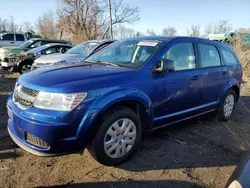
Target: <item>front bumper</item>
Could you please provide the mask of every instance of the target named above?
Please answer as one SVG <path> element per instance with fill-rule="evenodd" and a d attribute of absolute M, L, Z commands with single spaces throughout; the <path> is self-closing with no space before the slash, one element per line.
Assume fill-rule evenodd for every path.
<path fill-rule="evenodd" d="M 38 109 L 32 107 L 27 110 L 22 110 L 17 107 L 11 100 L 12 94 L 7 101 L 7 107 L 12 113 L 12 115 L 9 114 L 8 125 L 8 130 L 11 137 L 16 144 L 25 150 L 33 154 L 40 156 L 52 156 L 75 152 L 84 149 L 88 141 L 88 132 L 87 130 L 90 126 L 90 121 L 93 117 L 93 113 L 88 113 L 84 110 L 75 111 L 67 112 L 59 112 L 49 111 Z M 48 147 L 40 147 L 39 145 L 35 145 L 27 139 L 27 134 L 31 134 L 36 138 L 38 138 L 47 143 Z"/>

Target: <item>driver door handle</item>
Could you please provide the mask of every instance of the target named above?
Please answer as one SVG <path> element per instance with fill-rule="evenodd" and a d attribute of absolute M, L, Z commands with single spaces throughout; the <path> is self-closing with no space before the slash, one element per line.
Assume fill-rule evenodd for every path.
<path fill-rule="evenodd" d="M 200 76 L 196 75 L 192 77 L 192 80 L 198 80 L 202 77 Z"/>

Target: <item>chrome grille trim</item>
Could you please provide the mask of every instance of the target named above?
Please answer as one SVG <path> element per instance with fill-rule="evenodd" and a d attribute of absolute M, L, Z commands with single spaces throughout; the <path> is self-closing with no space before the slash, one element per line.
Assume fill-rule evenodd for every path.
<path fill-rule="evenodd" d="M 32 89 L 22 86 L 21 89 L 22 92 L 28 95 L 35 97 L 38 95 L 38 91 L 33 89 Z"/>
<path fill-rule="evenodd" d="M 32 106 L 34 103 L 39 92 L 39 91 L 28 88 L 21 85 L 17 84 L 14 91 L 13 98 L 13 102 L 21 109 L 25 110 Z"/>
<path fill-rule="evenodd" d="M 26 140 L 27 142 L 39 147 L 44 148 L 49 148 L 49 145 L 43 140 L 38 137 L 35 136 L 29 133 L 26 133 Z"/>

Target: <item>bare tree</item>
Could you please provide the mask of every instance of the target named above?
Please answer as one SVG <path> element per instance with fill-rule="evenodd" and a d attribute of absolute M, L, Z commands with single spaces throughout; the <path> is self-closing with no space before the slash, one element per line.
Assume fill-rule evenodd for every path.
<path fill-rule="evenodd" d="M 107 12 L 108 10 L 106 1 L 92 0 L 60 0 L 58 12 L 59 18 L 59 22 L 57 26 L 64 29 L 66 33 L 67 32 L 71 34 L 79 40 L 87 40 L 108 37 L 109 24 L 108 23 L 108 16 Z M 122 0 L 112 0 L 112 23 L 114 26 L 119 24 L 126 23 L 132 23 L 139 20 L 139 12 L 138 7 L 133 7 L 129 5 L 124 4 Z"/>
<path fill-rule="evenodd" d="M 147 29 L 146 33 L 147 33 L 148 36 L 156 36 L 156 32 L 152 29 Z"/>
<path fill-rule="evenodd" d="M 27 21 L 24 21 L 21 26 L 22 30 L 22 31 L 27 32 L 35 33 L 34 32 L 34 26 L 31 22 Z"/>
<path fill-rule="evenodd" d="M 8 26 L 8 30 L 13 32 L 17 32 L 18 30 L 18 26 L 15 22 L 14 19 L 15 18 L 11 15 L 9 19 Z"/>
<path fill-rule="evenodd" d="M 214 32 L 217 33 L 226 33 L 231 31 L 232 29 L 232 28 L 228 21 L 226 20 L 220 20 L 222 21 L 218 21 L 215 25 L 215 27 Z"/>
<path fill-rule="evenodd" d="M 231 31 L 232 29 L 232 28 L 228 21 L 226 20 L 221 20 L 215 23 L 210 23 L 206 26 L 204 32 L 206 33 L 204 34 L 209 34 L 213 33 L 214 34 L 227 33 Z"/>
<path fill-rule="evenodd" d="M 248 33 L 246 34 L 250 34 L 250 28 L 240 28 L 235 32 L 239 32 L 244 34 Z"/>
<path fill-rule="evenodd" d="M 56 27 L 56 25 L 53 12 L 52 11 L 48 11 L 50 12 L 45 13 L 37 19 L 36 26 L 38 32 L 42 37 L 49 38 L 57 38 Z"/>
<path fill-rule="evenodd" d="M 200 35 L 200 26 L 198 25 L 193 25 L 190 27 L 190 31 L 188 28 L 187 31 L 187 35 L 193 37 L 199 37 Z"/>
<path fill-rule="evenodd" d="M 177 32 L 175 28 L 170 26 L 169 26 L 165 28 L 163 28 L 162 33 L 162 35 L 171 36 L 173 36 L 177 34 Z"/>
<path fill-rule="evenodd" d="M 120 39 L 131 37 L 135 36 L 135 31 L 133 29 L 125 27 L 121 25 L 117 25 L 119 26 L 114 29 L 114 34 L 115 38 Z"/>

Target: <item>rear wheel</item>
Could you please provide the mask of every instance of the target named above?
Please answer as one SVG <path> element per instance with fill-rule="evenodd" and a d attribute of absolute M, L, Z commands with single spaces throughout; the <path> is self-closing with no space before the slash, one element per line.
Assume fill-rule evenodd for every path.
<path fill-rule="evenodd" d="M 137 114 L 132 110 L 128 108 L 124 108 L 111 112 L 106 119 L 104 118 L 102 123 L 96 135 L 92 141 L 92 144 L 88 148 L 92 156 L 100 163 L 104 165 L 111 166 L 117 165 L 125 161 L 134 153 L 139 142 L 141 137 L 142 128 L 140 120 Z"/>
<path fill-rule="evenodd" d="M 234 107 L 235 109 L 236 99 L 236 95 L 234 91 L 235 90 L 230 89 L 226 94 L 224 97 L 224 98 L 219 109 L 218 110 L 218 116 L 220 120 L 225 121 L 229 120 L 231 117 L 233 113 Z"/>

